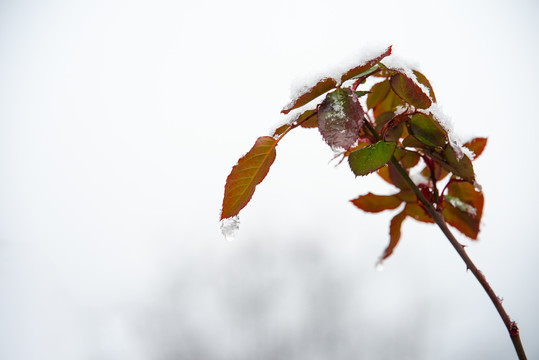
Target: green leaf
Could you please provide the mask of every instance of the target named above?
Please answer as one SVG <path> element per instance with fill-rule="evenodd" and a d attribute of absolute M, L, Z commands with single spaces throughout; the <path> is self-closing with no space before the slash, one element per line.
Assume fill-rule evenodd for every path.
<path fill-rule="evenodd" d="M 448 146 L 441 152 L 430 152 L 430 157 L 447 170 L 466 181 L 473 183 L 475 180 L 475 176 L 472 163 L 470 159 L 465 155 L 463 154 L 462 158 L 458 159 L 452 146 Z"/>
<path fill-rule="evenodd" d="M 354 91 L 354 92 L 358 98 L 359 98 L 366 95 L 370 93 L 370 91 Z"/>
<path fill-rule="evenodd" d="M 424 148 L 428 148 L 428 145 L 418 139 L 414 136 L 413 135 L 409 135 L 403 139 L 402 143 L 404 147 L 408 147 L 419 148 L 419 149 Z"/>
<path fill-rule="evenodd" d="M 380 141 L 376 143 L 355 151 L 350 154 L 349 159 L 349 165 L 356 176 L 362 175 L 366 175 L 377 170 L 389 162 L 396 147 L 396 142 L 390 142 Z"/>
<path fill-rule="evenodd" d="M 424 93 L 422 89 L 411 79 L 402 73 L 398 73 L 391 77 L 390 84 L 393 90 L 398 96 L 411 105 L 415 106 L 417 108 L 426 109 L 431 106 L 432 102 L 428 95 Z"/>
<path fill-rule="evenodd" d="M 427 145 L 443 149 L 446 145 L 448 141 L 447 133 L 443 127 L 435 120 L 430 116 L 420 113 L 418 113 L 411 116 L 409 123 L 411 134 L 419 140 Z"/>
<path fill-rule="evenodd" d="M 385 113 L 391 112 L 392 114 L 391 118 L 396 111 L 397 107 L 406 105 L 405 103 L 391 88 L 386 97 L 378 104 L 374 106 L 373 110 L 373 114 L 376 120 L 377 124 L 381 121 L 377 118 Z"/>
<path fill-rule="evenodd" d="M 417 165 L 420 159 L 420 155 L 418 153 L 400 148 L 396 148 L 395 153 L 394 152 L 395 157 L 401 164 L 405 169 L 409 169 Z"/>
<path fill-rule="evenodd" d="M 320 80 L 317 84 L 305 92 L 295 99 L 280 112 L 286 114 L 293 110 L 306 104 L 323 94 L 329 91 L 337 86 L 337 80 L 329 78 L 325 78 Z M 391 54 L 391 46 L 380 55 L 364 63 L 349 70 L 341 76 L 340 82 L 341 84 L 345 81 L 357 76 L 371 68 L 384 58 Z"/>
<path fill-rule="evenodd" d="M 319 130 L 327 144 L 334 149 L 348 149 L 359 139 L 359 131 L 364 123 L 364 111 L 357 97 L 351 89 L 347 88 L 341 88 L 329 93 L 319 107 L 318 112 L 318 126 Z"/>
<path fill-rule="evenodd" d="M 462 233 L 472 239 L 476 240 L 479 232 L 484 202 L 484 198 L 482 192 L 476 190 L 472 184 L 465 182 L 451 182 L 448 187 L 448 193 L 444 198 L 444 206 L 443 215 L 448 224 L 454 227 Z"/>
<path fill-rule="evenodd" d="M 368 194 L 360 196 L 358 198 L 351 200 L 354 205 L 363 211 L 377 213 L 385 210 L 394 209 L 398 207 L 402 202 L 402 201 L 398 196 L 394 195 L 376 195 L 369 192 Z"/>
<path fill-rule="evenodd" d="M 277 141 L 271 137 L 265 136 L 258 138 L 252 148 L 247 154 L 243 156 L 233 168 L 226 181 L 221 216 L 221 220 L 235 216 L 246 206 L 252 197 L 256 187 L 266 176 L 276 156 L 276 149 Z"/>
<path fill-rule="evenodd" d="M 367 77 L 377 72 L 381 69 L 379 65 L 377 64 L 370 68 L 350 78 L 352 80 L 358 79 L 362 77 Z"/>
<path fill-rule="evenodd" d="M 487 138 L 477 137 L 466 143 L 462 146 L 466 147 L 474 153 L 475 157 L 476 158 L 480 156 L 484 150 L 487 144 Z"/>
<path fill-rule="evenodd" d="M 367 98 L 367 108 L 370 109 L 382 102 L 387 96 L 390 90 L 389 80 L 385 80 L 372 86 L 371 90 Z"/>

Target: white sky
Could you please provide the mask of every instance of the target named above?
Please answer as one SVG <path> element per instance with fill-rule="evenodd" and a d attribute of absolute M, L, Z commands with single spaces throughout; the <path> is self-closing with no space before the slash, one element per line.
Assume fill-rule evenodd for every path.
<path fill-rule="evenodd" d="M 281 120 L 280 110 L 289 100 L 290 87 L 363 51 L 392 44 L 394 55 L 420 68 L 432 82 L 438 101 L 461 137 L 489 136 L 487 149 L 475 166 L 486 197 L 482 232 L 469 251 L 519 324 L 529 359 L 539 357 L 539 310 L 535 279 L 538 271 L 534 204 L 539 200 L 535 181 L 538 174 L 536 136 L 539 130 L 537 110 L 539 7 L 534 1 L 410 1 L 362 2 L 275 1 L 263 2 L 209 0 L 196 2 L 158 1 L 4 1 L 0 3 L 0 314 L 0 359 L 244 359 L 262 358 L 315 359 L 315 355 L 347 359 L 347 350 L 363 358 L 463 359 L 513 357 L 512 345 L 492 305 L 436 227 L 404 222 L 403 239 L 382 273 L 374 272 L 374 264 L 387 243 L 390 214 L 367 215 L 354 209 L 347 201 L 368 191 L 391 192 L 376 176 L 356 180 L 345 166 L 336 169 L 327 163 L 333 155 L 316 131 L 297 131 L 279 143 L 277 161 L 243 213 L 238 241 L 226 243 L 219 233 L 218 218 L 226 176 L 239 157 Z"/>

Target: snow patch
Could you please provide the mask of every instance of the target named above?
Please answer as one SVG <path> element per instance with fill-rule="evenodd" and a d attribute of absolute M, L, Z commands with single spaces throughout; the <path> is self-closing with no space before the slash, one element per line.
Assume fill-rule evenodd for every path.
<path fill-rule="evenodd" d="M 450 145 L 455 152 L 456 156 L 458 160 L 462 159 L 464 155 L 468 156 L 472 160 L 475 158 L 474 154 L 467 148 L 463 146 L 463 142 L 461 138 L 454 133 L 452 122 L 448 115 L 445 114 L 442 107 L 437 103 L 433 102 L 430 108 L 425 110 L 426 113 L 432 113 L 434 117 L 438 122 L 446 131 L 448 135 Z"/>
<path fill-rule="evenodd" d="M 379 56 L 386 51 L 387 47 L 376 46 L 369 49 L 362 49 L 351 54 L 344 59 L 334 62 L 332 66 L 327 68 L 323 72 L 319 70 L 310 72 L 296 78 L 292 83 L 290 97 L 292 101 L 302 95 L 314 86 L 321 80 L 327 78 L 333 79 L 340 85 L 341 76 L 349 70 L 360 65 L 364 64 L 370 60 Z"/>
<path fill-rule="evenodd" d="M 223 235 L 227 241 L 233 241 L 235 238 L 239 230 L 239 226 L 240 222 L 238 216 L 234 216 L 232 217 L 223 219 L 221 222 L 221 231 Z"/>

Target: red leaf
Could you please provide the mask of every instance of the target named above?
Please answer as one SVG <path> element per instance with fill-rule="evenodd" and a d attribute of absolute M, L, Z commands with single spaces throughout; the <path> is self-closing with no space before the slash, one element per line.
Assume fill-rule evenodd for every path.
<path fill-rule="evenodd" d="M 246 206 L 251 199 L 257 185 L 264 179 L 276 157 L 276 149 L 277 142 L 273 137 L 264 136 L 257 139 L 253 147 L 247 154 L 243 156 L 233 168 L 226 181 L 221 217 L 221 219 L 229 218 L 238 214 L 242 208 Z"/>
<path fill-rule="evenodd" d="M 487 144 L 487 138 L 485 138 L 477 137 L 466 143 L 463 146 L 467 147 L 470 150 L 475 154 L 475 158 L 479 157 L 482 153 Z"/>
<path fill-rule="evenodd" d="M 429 108 L 431 106 L 432 102 L 428 95 L 424 93 L 422 89 L 411 79 L 402 73 L 398 73 L 391 77 L 390 84 L 392 88 L 398 96 L 408 103 L 418 108 L 425 109 Z"/>
<path fill-rule="evenodd" d="M 319 107 L 317 118 L 319 130 L 327 144 L 334 149 L 348 149 L 359 139 L 359 131 L 364 123 L 364 111 L 355 93 L 350 88 L 341 88 L 329 93 Z"/>
<path fill-rule="evenodd" d="M 317 84 L 295 99 L 280 112 L 286 114 L 293 110 L 306 104 L 335 87 L 337 86 L 337 80 L 329 78 L 325 78 L 320 80 Z M 350 79 L 355 76 L 360 74 L 375 65 L 384 58 L 391 54 L 391 45 L 386 51 L 377 57 L 370 60 L 361 65 L 355 67 L 349 70 L 341 76 L 340 82 L 341 84 L 345 81 Z"/>
<path fill-rule="evenodd" d="M 390 209 L 395 209 L 401 204 L 402 200 L 395 195 L 377 195 L 370 193 L 366 194 L 359 197 L 350 201 L 360 209 L 367 212 L 371 212 L 375 213 Z"/>
<path fill-rule="evenodd" d="M 480 230 L 480 224 L 484 202 L 484 198 L 482 193 L 475 190 L 472 184 L 465 182 L 452 182 L 448 187 L 448 193 L 445 197 L 443 214 L 444 218 L 447 222 L 465 235 L 475 240 Z"/>
<path fill-rule="evenodd" d="M 397 194 L 396 195 L 399 199 L 405 202 L 410 203 L 415 203 L 417 202 L 417 198 L 415 194 L 412 190 L 403 190 Z"/>
<path fill-rule="evenodd" d="M 392 254 L 400 239 L 401 235 L 401 227 L 402 223 L 407 216 L 407 215 L 404 209 L 403 211 L 399 213 L 393 217 L 390 223 L 390 242 L 388 246 L 385 250 L 381 258 L 383 260 L 387 258 Z"/>

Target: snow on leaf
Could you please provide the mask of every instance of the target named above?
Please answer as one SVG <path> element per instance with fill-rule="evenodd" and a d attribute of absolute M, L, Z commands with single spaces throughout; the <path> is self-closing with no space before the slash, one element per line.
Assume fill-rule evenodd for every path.
<path fill-rule="evenodd" d="M 477 211 L 474 207 L 469 204 L 464 202 L 460 199 L 459 198 L 448 195 L 446 195 L 443 200 L 449 202 L 452 206 L 459 210 L 468 214 L 468 215 L 475 216 L 477 215 Z"/>
<path fill-rule="evenodd" d="M 415 75 L 417 80 L 419 84 L 424 85 L 428 90 L 429 94 L 428 94 L 433 102 L 436 102 L 436 98 L 432 86 L 427 78 L 420 72 L 416 70 L 412 70 L 413 74 Z"/>
<path fill-rule="evenodd" d="M 273 136 L 274 138 L 279 136 L 281 135 L 292 126 L 288 124 L 285 124 L 279 127 L 273 132 Z"/>
<path fill-rule="evenodd" d="M 301 95 L 291 103 L 284 108 L 281 112 L 285 114 L 289 113 L 292 110 L 305 105 L 319 96 L 329 91 L 337 86 L 337 80 L 330 78 L 325 78 L 320 80 L 317 84 L 306 92 Z"/>
<path fill-rule="evenodd" d="M 245 207 L 252 197 L 256 186 L 264 179 L 276 157 L 276 149 L 277 142 L 273 137 L 264 136 L 258 138 L 252 148 L 247 154 L 243 156 L 233 168 L 226 181 L 221 216 L 221 220 L 232 217 L 237 215 L 243 207 Z"/>
<path fill-rule="evenodd" d="M 349 159 L 349 165 L 356 176 L 362 175 L 366 175 L 377 170 L 389 162 L 396 147 L 396 142 L 390 142 L 380 141 L 376 143 L 355 151 L 350 154 Z"/>
<path fill-rule="evenodd" d="M 480 229 L 480 223 L 482 215 L 484 200 L 482 192 L 476 190 L 472 184 L 465 182 L 452 182 L 448 187 L 448 191 L 444 205 L 443 215 L 448 224 L 454 227 L 462 233 L 472 239 L 476 240 Z"/>
<path fill-rule="evenodd" d="M 398 196 L 394 195 L 376 195 L 369 192 L 368 194 L 360 196 L 358 198 L 351 200 L 354 205 L 360 209 L 367 212 L 371 212 L 375 213 L 390 209 L 395 209 L 403 202 Z"/>
<path fill-rule="evenodd" d="M 348 88 L 340 88 L 328 94 L 319 107 L 317 118 L 319 130 L 327 144 L 334 149 L 348 149 L 359 139 L 359 131 L 364 122 L 364 111 L 354 92 Z"/>
<path fill-rule="evenodd" d="M 447 170 L 451 172 L 462 179 L 471 183 L 475 182 L 475 176 L 472 162 L 471 161 L 468 156 L 464 155 L 459 159 L 452 146 L 448 146 L 440 153 L 432 151 L 430 154 L 432 158 L 440 165 Z"/>
<path fill-rule="evenodd" d="M 280 112 L 286 114 L 292 110 L 305 105 L 319 96 L 329 91 L 345 81 L 361 74 L 371 68 L 384 58 L 391 54 L 391 45 L 381 54 L 345 72 L 338 78 L 323 78 L 315 85 L 305 91 L 295 99 Z"/>
<path fill-rule="evenodd" d="M 398 96 L 411 105 L 417 108 L 423 109 L 427 109 L 431 106 L 432 102 L 428 95 L 424 93 L 420 86 L 419 86 L 411 79 L 403 73 L 397 73 L 391 77 L 390 84 L 392 88 Z"/>
<path fill-rule="evenodd" d="M 383 59 L 391 54 L 392 48 L 390 45 L 383 53 L 376 57 L 367 61 L 366 62 L 351 69 L 344 73 L 341 77 L 340 82 L 343 83 L 343 82 L 359 75 L 363 73 L 368 70 L 379 62 Z"/>

